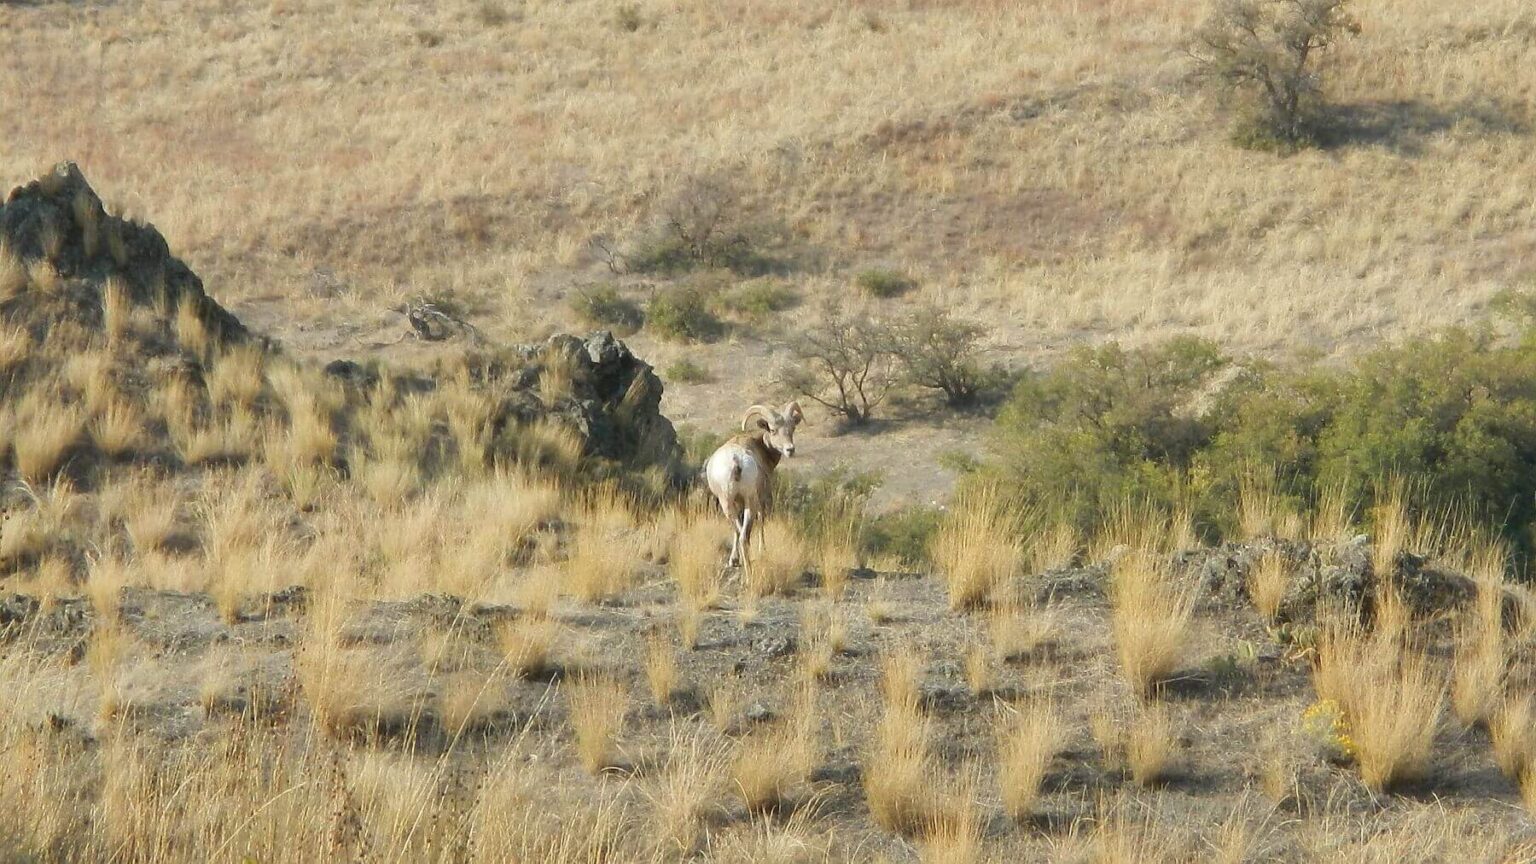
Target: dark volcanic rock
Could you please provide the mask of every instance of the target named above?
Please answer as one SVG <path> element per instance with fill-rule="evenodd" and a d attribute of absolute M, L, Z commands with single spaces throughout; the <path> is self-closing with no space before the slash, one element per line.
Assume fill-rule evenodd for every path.
<path fill-rule="evenodd" d="M 480 356 L 469 361 L 472 380 L 497 392 L 500 403 L 493 420 L 493 447 L 514 450 L 519 430 L 534 422 L 551 421 L 577 434 L 585 454 L 633 465 L 676 465 L 681 452 L 673 425 L 659 410 L 664 386 L 651 367 L 608 331 L 599 331 L 584 339 L 568 334 L 558 334 L 541 343 Z M 557 364 L 563 365 L 570 378 L 570 393 L 545 393 L 543 372 Z"/>
<path fill-rule="evenodd" d="M 250 335 L 238 319 L 205 294 L 201 280 L 178 258 L 172 255 L 162 235 L 151 224 L 139 224 L 107 213 L 101 201 L 73 162 L 63 162 L 43 177 L 12 190 L 0 210 L 0 243 L 29 267 L 45 261 L 57 273 L 61 290 L 22 292 L 4 301 L 3 308 L 7 321 L 25 324 L 39 340 L 61 319 L 73 320 L 91 330 L 102 325 L 102 292 L 109 279 L 122 286 L 134 304 L 165 303 L 171 308 L 191 303 L 213 336 L 225 342 L 246 340 Z"/>

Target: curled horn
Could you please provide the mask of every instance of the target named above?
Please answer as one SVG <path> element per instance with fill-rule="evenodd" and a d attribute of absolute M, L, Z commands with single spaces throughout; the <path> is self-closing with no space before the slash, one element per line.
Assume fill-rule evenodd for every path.
<path fill-rule="evenodd" d="M 742 431 L 748 431 L 752 417 L 760 415 L 763 417 L 769 427 L 775 426 L 777 418 L 777 414 L 772 408 L 759 404 L 755 404 L 747 409 L 742 419 L 741 427 Z"/>
<path fill-rule="evenodd" d="M 793 400 L 785 404 L 782 413 L 783 416 L 796 423 L 803 421 L 804 415 L 800 404 L 797 400 Z"/>

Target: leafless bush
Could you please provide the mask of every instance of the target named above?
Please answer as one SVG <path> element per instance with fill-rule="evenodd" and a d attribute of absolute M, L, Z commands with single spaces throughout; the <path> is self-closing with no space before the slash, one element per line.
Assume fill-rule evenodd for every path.
<path fill-rule="evenodd" d="M 793 361 L 779 370 L 778 379 L 781 385 L 826 407 L 852 425 L 864 425 L 896 384 L 894 344 L 891 329 L 861 313 L 849 313 L 834 302 L 824 306 L 821 325 L 801 331 L 790 343 Z"/>

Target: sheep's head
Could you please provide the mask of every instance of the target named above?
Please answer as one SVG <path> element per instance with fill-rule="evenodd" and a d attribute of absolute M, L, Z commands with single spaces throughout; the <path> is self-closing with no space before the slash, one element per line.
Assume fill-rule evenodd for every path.
<path fill-rule="evenodd" d="M 794 434 L 797 425 L 803 418 L 803 413 L 798 401 L 790 401 L 780 409 L 776 409 L 761 405 L 752 405 L 743 416 L 742 431 L 758 430 L 762 432 L 764 443 L 786 457 L 792 457 L 795 451 Z"/>

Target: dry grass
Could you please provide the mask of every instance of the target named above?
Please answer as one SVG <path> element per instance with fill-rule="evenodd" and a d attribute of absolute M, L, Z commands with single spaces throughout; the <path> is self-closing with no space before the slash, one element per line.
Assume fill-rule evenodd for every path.
<path fill-rule="evenodd" d="M 1372 558 L 1373 571 L 1378 574 L 1392 574 L 1395 570 L 1397 555 L 1406 549 L 1415 532 L 1405 499 L 1405 493 L 1400 484 L 1373 512 L 1374 531 L 1373 535 Z"/>
<path fill-rule="evenodd" d="M 1266 622 L 1272 623 L 1277 620 L 1281 605 L 1289 589 L 1291 578 L 1287 561 L 1279 551 L 1271 549 L 1265 552 L 1254 567 L 1249 578 L 1249 590 L 1256 609 Z"/>
<path fill-rule="evenodd" d="M 1357 626 L 1341 624 L 1326 629 L 1319 643 L 1315 681 L 1319 697 L 1335 700 L 1344 713 L 1357 754 L 1362 780 L 1372 790 L 1381 791 L 1424 778 L 1429 772 L 1446 690 L 1444 679 L 1422 653 L 1405 644 L 1406 623 L 1379 615 L 1376 632 L 1365 633 Z"/>
<path fill-rule="evenodd" d="M 177 300 L 174 322 L 174 330 L 177 341 L 183 349 L 200 358 L 208 357 L 212 351 L 216 347 L 214 337 L 201 315 L 197 304 L 190 295 L 183 295 Z"/>
<path fill-rule="evenodd" d="M 80 440 L 84 424 L 79 412 L 71 406 L 47 404 L 23 401 L 19 427 L 15 430 L 12 440 L 16 470 L 29 482 L 35 484 L 45 482 L 54 476 L 63 466 L 65 458 Z"/>
<path fill-rule="evenodd" d="M 927 825 L 933 811 L 933 768 L 928 750 L 929 726 L 928 719 L 913 707 L 887 700 L 884 712 L 875 731 L 873 745 L 864 762 L 863 781 L 867 806 L 875 823 L 888 830 L 902 833 L 919 831 Z"/>
<path fill-rule="evenodd" d="M 7 243 L 0 243 L 0 299 L 8 299 L 27 289 L 28 277 L 26 265 Z"/>
<path fill-rule="evenodd" d="M 647 641 L 647 648 L 645 666 L 646 679 L 654 702 L 659 706 L 664 706 L 670 703 L 677 688 L 679 680 L 676 651 L 665 637 L 658 633 L 652 635 Z"/>
<path fill-rule="evenodd" d="M 998 755 L 997 772 L 1004 812 L 1017 822 L 1028 819 L 1039 796 L 1043 780 L 1064 739 L 1060 718 L 1054 706 L 1049 702 L 1037 700 L 1016 708 L 1010 708 L 999 718 L 997 726 Z"/>
<path fill-rule="evenodd" d="M 859 550 L 861 526 L 859 514 L 851 513 L 845 518 L 841 518 L 834 526 L 825 526 L 823 540 L 817 554 L 817 569 L 820 575 L 822 590 L 828 600 L 835 602 L 842 598 L 851 572 L 859 563 Z"/>
<path fill-rule="evenodd" d="M 990 598 L 999 585 L 1018 572 L 1023 556 L 1023 549 L 1018 539 L 1021 518 L 1009 510 L 1005 493 L 998 486 L 986 486 L 962 496 L 955 502 L 948 518 L 932 541 L 930 556 L 947 586 L 952 610 L 974 608 Z"/>
<path fill-rule="evenodd" d="M 1122 675 L 1135 693 L 1145 698 L 1154 695 L 1157 686 L 1178 668 L 1191 634 L 1192 599 L 1172 581 L 1162 567 L 1147 554 L 1133 552 L 1116 563 L 1111 573 L 1112 628 Z"/>
<path fill-rule="evenodd" d="M 806 731 L 797 725 L 785 723 L 765 731 L 756 731 L 743 738 L 737 749 L 731 771 L 733 789 L 749 812 L 776 811 L 790 803 L 795 797 L 802 794 L 814 765 L 816 750 Z"/>
<path fill-rule="evenodd" d="M 128 331 L 132 320 L 131 297 L 128 287 L 120 277 L 114 276 L 106 280 L 102 289 L 102 326 L 109 346 L 116 345 Z"/>
<path fill-rule="evenodd" d="M 1491 745 L 1495 762 L 1503 774 L 1512 781 L 1522 783 L 1536 765 L 1536 698 L 1531 694 L 1525 694 L 1518 697 L 1509 698 L 1492 717 L 1489 728 Z"/>
<path fill-rule="evenodd" d="M 1036 572 L 1045 572 L 1070 565 L 1077 557 L 1082 550 L 1082 539 L 1076 527 L 1068 523 L 1058 523 L 1040 534 L 1031 546 L 1029 551 L 1032 570 Z"/>
<path fill-rule="evenodd" d="M 709 608 L 719 600 L 722 556 L 721 547 L 728 531 L 723 518 L 714 514 L 691 512 L 677 531 L 668 554 L 668 568 L 682 595 L 696 608 Z"/>
<path fill-rule="evenodd" d="M 1153 786 L 1165 780 L 1172 768 L 1176 750 L 1174 721 L 1167 706 L 1159 703 L 1139 708 L 1125 735 L 1125 751 L 1126 763 L 1135 782 L 1144 786 Z"/>
<path fill-rule="evenodd" d="M 655 822 L 666 847 L 666 853 L 686 857 L 697 852 L 706 833 L 706 820 L 718 809 L 718 798 L 723 794 L 729 763 L 726 748 L 715 738 L 700 731 L 675 726 L 670 729 L 664 769 L 655 789 L 646 793 L 655 810 Z"/>
<path fill-rule="evenodd" d="M 629 588 L 637 571 L 645 538 L 634 526 L 633 517 L 616 502 L 606 502 L 587 512 L 576 532 L 570 553 L 564 565 L 564 584 L 570 595 L 587 602 L 595 602 L 616 596 Z"/>
<path fill-rule="evenodd" d="M 989 623 L 989 630 L 993 653 L 999 659 L 1005 661 L 1016 661 L 1031 658 L 1053 642 L 1057 635 L 1059 626 L 1057 613 L 1050 607 L 1016 603 L 1005 603 L 994 606 Z"/>
<path fill-rule="evenodd" d="M 570 726 L 575 738 L 576 752 L 579 763 L 590 773 L 597 773 L 614 766 L 619 755 L 618 744 L 623 733 L 629 700 L 628 692 L 622 683 L 611 678 L 582 674 L 564 684 Z"/>
<path fill-rule="evenodd" d="M 436 704 L 441 725 L 448 734 L 456 738 L 482 728 L 491 722 L 504 707 L 497 677 L 468 672 L 456 672 L 445 676 Z"/>
<path fill-rule="evenodd" d="M 996 675 L 993 663 L 993 654 L 985 643 L 977 640 L 967 648 L 964 658 L 964 672 L 967 685 L 973 696 L 980 697 L 991 693 L 996 683 Z"/>
<path fill-rule="evenodd" d="M 797 585 L 805 574 L 811 561 L 811 556 L 805 540 L 790 521 L 771 517 L 762 522 L 756 530 L 761 546 L 750 554 L 745 579 L 746 590 L 757 598 L 788 593 Z"/>
<path fill-rule="evenodd" d="M 536 677 L 546 674 L 551 668 L 554 647 L 559 633 L 558 623 L 541 615 L 525 615 L 499 622 L 495 628 L 497 643 L 507 669 L 520 677 Z"/>

